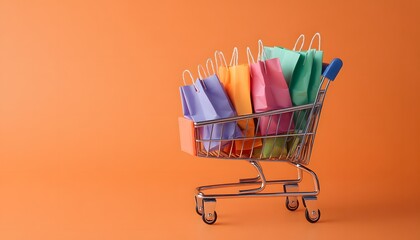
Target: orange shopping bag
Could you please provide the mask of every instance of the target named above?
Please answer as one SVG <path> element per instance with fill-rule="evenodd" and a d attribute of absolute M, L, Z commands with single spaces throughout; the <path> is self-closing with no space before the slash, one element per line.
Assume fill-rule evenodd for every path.
<path fill-rule="evenodd" d="M 253 113 L 251 101 L 250 86 L 250 73 L 248 64 L 238 64 L 238 51 L 235 46 L 229 67 L 226 63 L 223 53 L 220 51 L 215 51 L 216 65 L 216 69 L 218 69 L 218 75 L 221 82 L 224 86 L 227 93 L 238 115 L 252 114 Z M 241 152 L 246 153 L 254 147 L 258 147 L 262 145 L 261 140 L 259 139 L 239 140 L 235 141 L 235 149 L 237 153 Z M 251 120 L 238 121 L 238 124 L 243 133 L 246 138 L 254 137 L 256 133 L 255 123 Z M 219 59 L 221 63 L 219 67 L 217 59 Z"/>

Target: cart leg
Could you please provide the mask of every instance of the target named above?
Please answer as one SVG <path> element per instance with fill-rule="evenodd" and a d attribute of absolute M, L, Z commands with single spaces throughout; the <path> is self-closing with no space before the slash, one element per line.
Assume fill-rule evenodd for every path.
<path fill-rule="evenodd" d="M 314 192 L 318 195 L 320 190 L 320 186 L 318 178 L 315 172 L 308 168 L 300 164 L 294 163 L 289 163 L 296 167 L 300 170 L 301 170 L 300 173 L 298 170 L 298 176 L 300 175 L 302 177 L 301 173 L 302 170 L 310 174 L 312 176 L 314 185 Z"/>
<path fill-rule="evenodd" d="M 256 193 L 260 192 L 264 190 L 267 182 L 261 166 L 258 161 L 250 161 L 250 164 L 256 169 L 258 173 L 258 177 L 257 178 L 261 179 L 261 184 L 259 188 L 249 189 L 243 190 L 239 190 L 239 191 L 241 194 Z M 248 182 L 251 182 L 255 180 L 253 179 L 248 179 L 247 178 Z"/>
<path fill-rule="evenodd" d="M 249 163 L 256 169 L 258 173 L 257 177 L 251 178 L 238 179 L 240 183 L 251 183 L 260 181 L 262 179 L 261 176 L 265 179 L 263 174 L 262 176 L 262 168 L 260 164 L 256 161 L 250 161 Z"/>
<path fill-rule="evenodd" d="M 202 217 L 203 221 L 207 224 L 212 224 L 216 222 L 217 218 L 217 214 L 215 210 L 216 204 L 216 199 L 212 198 L 210 199 L 203 199 L 203 213 Z"/>
<path fill-rule="evenodd" d="M 291 211 L 293 211 L 297 210 L 299 206 L 299 202 L 296 196 L 291 195 L 286 197 L 286 201 L 285 204 L 287 209 Z M 289 193 L 294 193 L 299 192 L 299 189 L 298 184 L 285 184 L 284 186 L 283 184 L 284 192 L 286 193 L 291 192 Z"/>
<path fill-rule="evenodd" d="M 197 195 L 196 197 L 195 195 L 196 210 L 197 214 L 201 216 L 203 213 L 203 200 L 201 196 L 202 195 Z"/>
<path fill-rule="evenodd" d="M 300 183 L 302 181 L 303 177 L 302 169 L 298 168 L 299 167 L 293 166 L 296 167 L 297 171 L 297 179 Z"/>
<path fill-rule="evenodd" d="M 315 196 L 306 196 L 302 198 L 303 202 L 304 205 L 306 209 L 305 212 L 305 216 L 308 221 L 308 222 L 313 223 L 317 222 L 320 218 L 321 214 L 320 211 L 317 206 L 317 197 Z"/>

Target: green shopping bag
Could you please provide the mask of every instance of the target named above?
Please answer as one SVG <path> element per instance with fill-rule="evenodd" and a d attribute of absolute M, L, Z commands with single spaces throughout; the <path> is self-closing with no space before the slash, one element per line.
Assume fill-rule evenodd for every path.
<path fill-rule="evenodd" d="M 311 74 L 308 89 L 308 95 L 309 103 L 311 103 L 315 102 L 320 84 L 321 83 L 321 79 L 320 78 L 322 73 L 323 51 L 321 51 L 321 37 L 319 33 L 316 33 L 313 37 L 310 44 L 309 49 L 313 48 L 312 47 L 312 44 L 316 36 L 317 37 L 318 35 L 318 48 L 315 52 Z"/>
<path fill-rule="evenodd" d="M 292 101 L 294 106 L 309 104 L 308 89 L 312 70 L 315 53 L 313 49 L 306 52 L 299 52 L 300 56 L 298 63 L 293 74 L 292 80 L 290 88 Z M 311 111 L 311 109 L 305 109 L 294 115 L 295 133 L 302 133 L 305 129 L 307 125 L 308 121 L 307 121 Z M 288 143 L 289 155 L 295 154 L 296 148 L 301 141 L 301 137 L 294 137 Z"/>
<path fill-rule="evenodd" d="M 296 68 L 300 70 L 296 74 L 292 80 L 292 84 L 296 84 L 293 88 L 295 92 L 291 94 L 294 105 L 300 105 L 305 104 L 314 103 L 316 99 L 321 82 L 322 66 L 323 57 L 323 53 L 320 49 L 321 41 L 321 37 L 319 33 L 316 33 L 312 38 L 307 52 L 301 52 L 302 55 L 305 55 L 305 62 L 302 67 L 298 62 L 298 66 Z M 295 115 L 294 118 L 295 128 L 296 132 L 300 132 L 304 131 L 307 125 L 309 115 L 312 109 L 308 109 L 303 111 L 300 115 Z M 289 153 L 293 154 L 302 139 L 299 136 L 290 141 L 288 147 Z M 318 36 L 319 43 L 318 50 L 312 49 L 313 40 Z M 307 99 L 304 98 L 305 92 L 307 93 Z M 305 88 L 306 84 L 308 84 L 306 91 Z"/>
<path fill-rule="evenodd" d="M 311 74 L 313 62 L 315 54 L 315 50 L 310 50 L 306 52 L 299 52 L 300 57 L 293 73 L 292 80 L 290 85 L 290 89 L 292 101 L 294 106 L 304 105 L 309 103 L 308 94 L 308 90 Z"/>
<path fill-rule="evenodd" d="M 269 138 L 263 139 L 263 148 L 259 147 L 255 149 L 252 155 L 253 158 L 281 158 L 279 159 L 286 157 L 288 153 L 288 144 L 285 137 L 279 137 L 275 138 Z"/>

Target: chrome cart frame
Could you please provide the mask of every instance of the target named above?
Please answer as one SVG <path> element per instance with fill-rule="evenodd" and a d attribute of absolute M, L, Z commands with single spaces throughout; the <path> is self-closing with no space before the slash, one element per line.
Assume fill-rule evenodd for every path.
<path fill-rule="evenodd" d="M 314 223 L 320 219 L 320 211 L 316 205 L 317 196 L 320 191 L 319 181 L 315 172 L 305 166 L 309 163 L 323 104 L 329 85 L 336 77 L 342 66 L 342 61 L 334 58 L 329 65 L 325 64 L 318 93 L 314 103 L 283 109 L 234 117 L 194 123 L 195 147 L 196 155 L 200 157 L 247 161 L 254 167 L 258 174 L 255 178 L 240 179 L 239 182 L 202 186 L 196 188 L 195 200 L 197 213 L 202 216 L 203 221 L 208 224 L 216 223 L 217 215 L 215 208 L 217 199 L 245 197 L 286 197 L 286 208 L 291 211 L 295 211 L 299 206 L 298 197 L 301 197 L 305 210 L 305 217 L 309 222 Z M 282 162 L 288 164 L 297 169 L 297 177 L 293 179 L 283 179 L 267 180 L 261 165 L 263 161 L 272 162 Z M 221 137 L 212 137 L 213 129 L 217 126 L 222 131 L 218 135 L 223 136 L 223 129 L 226 124 L 245 125 L 246 133 L 251 121 L 255 124 L 255 133 L 251 136 L 234 136 L 228 139 Z M 268 119 L 268 127 L 272 124 L 277 124 L 277 131 L 282 120 L 289 119 L 288 130 L 277 134 L 263 135 L 257 130 L 262 118 Z M 313 191 L 299 191 L 299 185 L 302 181 L 305 172 L 312 177 L 313 185 Z M 241 188 L 253 185 L 257 187 L 242 189 L 238 192 L 224 193 L 207 193 L 211 190 L 223 188 L 237 187 Z M 283 191 L 273 192 L 266 191 L 266 185 L 283 184 Z M 204 128 L 210 129 L 210 137 L 201 136 Z M 243 148 L 246 141 L 248 145 L 252 143 L 252 147 L 248 149 Z M 217 146 L 216 149 L 208 147 L 212 144 Z"/>

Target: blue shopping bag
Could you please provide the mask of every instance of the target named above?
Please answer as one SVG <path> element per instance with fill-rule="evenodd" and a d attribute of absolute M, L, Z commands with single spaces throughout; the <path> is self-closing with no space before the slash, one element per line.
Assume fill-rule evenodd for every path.
<path fill-rule="evenodd" d="M 236 116 L 236 113 L 224 89 L 216 75 L 212 75 L 202 80 L 198 79 L 191 85 L 185 85 L 180 87 L 180 91 L 184 116 L 196 122 L 226 118 Z M 227 140 L 242 136 L 241 131 L 235 122 L 230 122 L 203 126 L 199 128 L 200 139 L 205 140 L 210 140 L 204 142 L 203 145 L 206 151 L 212 151 L 221 148 L 230 142 L 225 140 Z M 187 69 L 183 75 L 188 72 L 193 80 L 191 73 Z"/>

